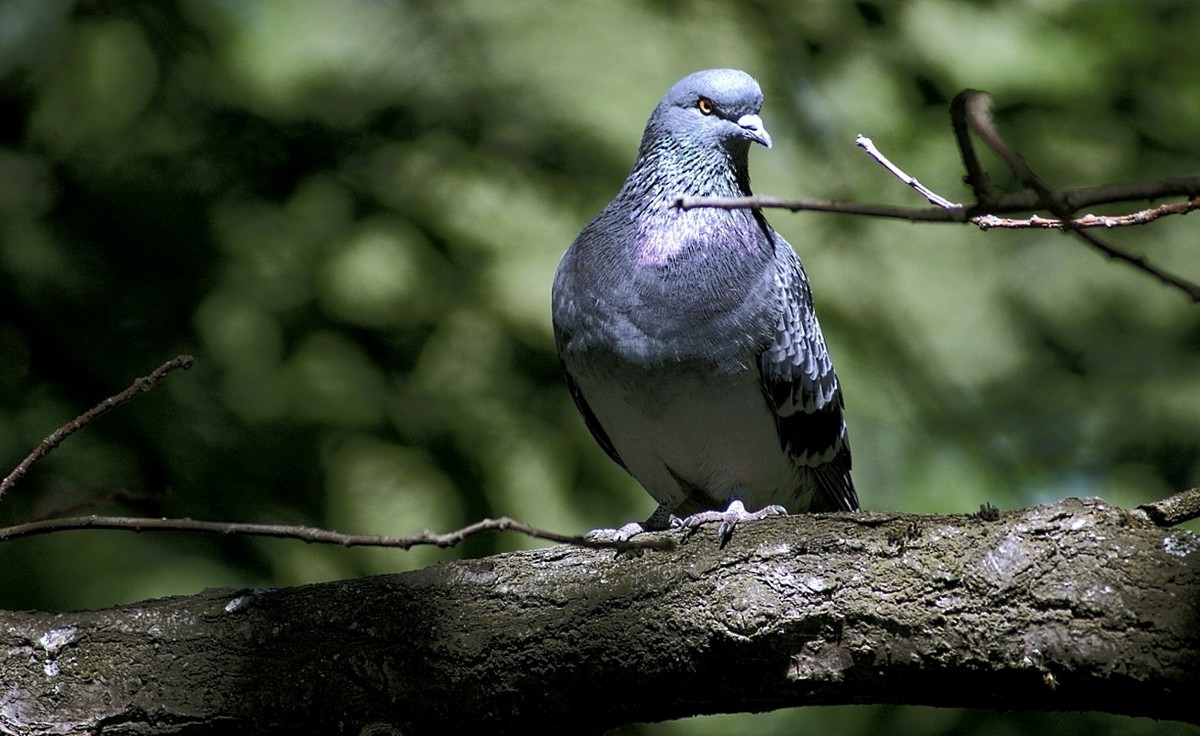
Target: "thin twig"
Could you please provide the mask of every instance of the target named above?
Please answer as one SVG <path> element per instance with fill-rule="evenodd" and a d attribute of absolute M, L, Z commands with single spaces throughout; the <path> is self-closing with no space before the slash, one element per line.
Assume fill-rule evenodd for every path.
<path fill-rule="evenodd" d="M 0 483 L 0 500 L 17 483 L 23 478 L 33 464 L 48 454 L 72 434 L 113 409 L 131 400 L 139 394 L 151 390 L 163 378 L 172 371 L 181 368 L 185 370 L 191 367 L 194 361 L 193 357 L 188 355 L 180 355 L 156 368 L 151 374 L 137 379 L 124 391 L 109 397 L 53 432 L 6 477 Z"/>
<path fill-rule="evenodd" d="M 966 173 L 965 181 L 972 190 L 977 202 L 991 204 L 997 193 L 991 183 L 990 178 L 982 166 L 975 151 L 967 119 L 978 112 L 976 108 L 981 105 L 991 106 L 990 97 L 980 91 L 967 89 L 957 94 L 951 102 L 951 116 L 953 130 Z"/>
<path fill-rule="evenodd" d="M 1015 229 L 1063 229 L 1062 220 L 1034 215 L 1027 218 L 1006 218 L 993 214 L 973 214 L 976 208 L 914 208 L 877 204 L 854 203 L 808 198 L 782 198 L 769 195 L 754 195 L 746 197 L 727 198 L 715 197 L 679 197 L 674 205 L 682 209 L 708 207 L 731 210 L 736 209 L 784 209 L 795 212 L 813 211 L 907 220 L 914 222 L 943 223 L 972 223 L 985 230 L 996 228 Z M 1070 221 L 1075 228 L 1111 228 L 1144 224 L 1166 215 L 1182 215 L 1200 208 L 1200 198 L 1182 202 L 1171 203 L 1122 215 L 1086 215 Z M 1007 206 L 996 211 L 1008 211 Z M 1027 211 L 1030 207 L 1018 208 Z"/>
<path fill-rule="evenodd" d="M 806 211 L 815 211 L 908 220 L 915 222 L 953 222 L 962 223 L 970 221 L 970 213 L 967 209 L 919 208 L 901 207 L 878 204 L 868 204 L 809 198 L 784 198 L 767 195 L 753 195 L 744 197 L 703 197 L 683 196 L 676 199 L 673 205 L 684 210 L 701 207 L 708 207 L 731 210 L 736 209 L 765 208 L 786 209 L 793 212 Z"/>
<path fill-rule="evenodd" d="M 1117 227 L 1145 224 L 1165 215 L 1184 214 L 1200 208 L 1200 198 L 1192 198 L 1185 202 L 1171 203 L 1123 215 L 1099 216 L 1089 214 L 1082 217 L 1065 220 L 1058 218 L 1045 218 L 1035 215 L 1022 219 L 1000 217 L 994 214 L 976 215 L 968 219 L 983 230 L 996 228 L 1009 229 L 1035 228 L 1068 230 L 1098 227 L 1109 229 Z M 855 141 L 867 154 L 901 182 L 918 192 L 933 205 L 941 209 L 963 209 L 963 205 L 953 202 L 930 189 L 895 164 L 877 148 L 871 138 L 858 134 Z M 1025 177 L 1036 182 L 1036 178 L 1017 156 L 1013 165 L 1019 165 Z M 1003 144 L 992 129 L 990 138 L 1003 149 Z M 1044 198 L 1043 191 L 1049 191 L 1043 187 L 1034 189 L 1040 201 Z M 1066 198 L 1060 194 L 1052 194 L 1058 202 Z M 964 155 L 964 159 L 973 158 L 973 150 L 970 157 Z"/>
<path fill-rule="evenodd" d="M 1037 193 L 1042 207 L 1053 212 L 1063 219 L 1069 219 L 1071 212 L 1064 213 L 1060 211 L 1063 207 L 1054 194 L 1034 173 L 1019 154 L 1009 148 L 997 131 L 992 114 L 992 101 L 990 95 L 981 91 L 969 90 L 956 97 L 964 99 L 963 108 L 968 126 L 974 131 L 997 156 L 1001 158 L 1024 187 Z"/>
<path fill-rule="evenodd" d="M 36 521 L 0 528 L 0 543 L 22 538 L 71 530 L 98 529 L 139 532 L 150 531 L 186 532 L 227 536 L 231 535 L 294 539 L 308 543 L 331 544 L 346 547 L 362 546 L 407 549 L 417 546 L 453 547 L 468 538 L 489 531 L 514 531 L 533 538 L 592 549 L 614 549 L 621 552 L 633 550 L 669 550 L 675 547 L 674 538 L 658 536 L 642 540 L 619 541 L 560 534 L 540 529 L 506 517 L 484 519 L 452 532 L 438 533 L 428 530 L 409 536 L 347 534 L 331 530 L 305 526 L 209 521 L 180 518 L 107 517 L 94 515 Z"/>
<path fill-rule="evenodd" d="M 974 215 L 1001 215 L 1041 210 L 1038 194 L 1032 191 L 995 194 L 986 206 L 977 204 L 964 209 L 953 208 L 949 209 L 910 208 L 885 205 L 854 203 L 812 198 L 786 198 L 763 195 L 735 198 L 678 197 L 673 204 L 683 209 L 698 207 L 719 207 L 734 209 L 758 207 L 787 209 L 793 211 L 809 210 L 930 222 L 969 222 Z M 1150 201 L 1170 197 L 1200 198 L 1200 176 L 1193 176 L 1111 184 L 1062 190 L 1057 196 L 1067 207 L 1076 210 L 1102 205 L 1135 201 Z"/>
<path fill-rule="evenodd" d="M 1179 176 L 1157 179 L 1060 190 L 1058 195 L 1065 205 L 1074 211 L 1098 205 L 1141 200 L 1149 201 L 1176 196 L 1184 196 L 1190 198 L 1200 197 L 1200 176 Z M 1000 199 L 1000 203 L 1015 204 L 1023 198 L 1026 203 L 1023 210 L 1037 209 L 1036 193 L 1030 192 L 1004 194 Z"/>
<path fill-rule="evenodd" d="M 1181 277 L 1175 275 L 1156 266 L 1143 256 L 1130 253 L 1114 246 L 1091 233 L 1072 227 L 1071 231 L 1098 251 L 1111 258 L 1125 262 L 1154 277 L 1164 284 L 1180 290 L 1191 299 L 1193 303 L 1200 304 L 1200 286 Z"/>
<path fill-rule="evenodd" d="M 937 194 L 894 164 L 876 147 L 871 139 L 860 134 L 856 138 L 856 144 L 900 181 L 922 195 L 930 204 L 943 209 L 961 209 L 962 205 L 951 201 Z"/>
<path fill-rule="evenodd" d="M 1086 215 L 1070 220 L 1073 229 L 1098 228 L 1108 229 L 1146 224 L 1166 215 L 1183 215 L 1200 208 L 1200 199 L 1191 199 L 1184 202 L 1169 203 L 1123 215 Z M 993 215 L 981 215 L 971 218 L 972 222 L 984 230 L 995 228 L 1016 229 L 1038 228 L 1043 229 L 1065 229 L 1062 220 L 1055 218 L 1044 218 L 1036 215 L 1023 219 L 1004 218 Z"/>

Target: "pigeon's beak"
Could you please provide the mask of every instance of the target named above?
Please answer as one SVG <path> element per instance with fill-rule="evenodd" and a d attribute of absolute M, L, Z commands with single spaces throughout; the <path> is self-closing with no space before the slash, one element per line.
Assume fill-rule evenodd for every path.
<path fill-rule="evenodd" d="M 771 149 L 772 143 L 771 138 L 764 126 L 760 117 L 755 114 L 748 114 L 740 117 L 736 122 L 745 132 L 746 137 L 753 141 L 760 143 L 766 147 Z"/>

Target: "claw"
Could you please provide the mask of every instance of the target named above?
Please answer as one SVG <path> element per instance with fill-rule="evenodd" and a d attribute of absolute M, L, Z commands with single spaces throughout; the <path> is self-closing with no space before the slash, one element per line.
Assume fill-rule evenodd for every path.
<path fill-rule="evenodd" d="M 725 511 L 717 511 L 713 510 L 698 512 L 682 519 L 676 518 L 672 519 L 672 526 L 688 529 L 694 529 L 705 523 L 718 522 L 716 531 L 722 546 L 731 539 L 734 529 L 739 522 L 748 521 L 753 521 L 773 516 L 780 516 L 787 515 L 786 509 L 778 505 L 771 505 L 754 512 L 747 512 L 742 500 L 734 499 Z"/>
<path fill-rule="evenodd" d="M 617 529 L 605 528 L 594 529 L 585 534 L 586 539 L 594 541 L 604 541 L 625 542 L 630 540 L 633 536 L 648 531 L 642 523 L 638 522 L 630 522 Z"/>

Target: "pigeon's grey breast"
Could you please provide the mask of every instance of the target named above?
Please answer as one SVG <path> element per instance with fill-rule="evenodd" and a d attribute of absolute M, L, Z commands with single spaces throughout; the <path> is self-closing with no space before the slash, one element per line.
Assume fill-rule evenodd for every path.
<path fill-rule="evenodd" d="M 783 304 L 773 266 L 775 255 L 771 232 L 751 212 L 733 213 L 716 210 L 671 211 L 657 219 L 630 217 L 618 200 L 584 229 L 561 265 L 555 287 L 556 334 L 569 386 L 591 431 L 604 449 L 636 477 L 656 499 L 682 515 L 726 503 L 736 496 L 757 507 L 776 502 L 796 485 L 795 468 L 782 449 L 759 373 L 758 356 L 768 347 Z"/>
<path fill-rule="evenodd" d="M 687 360 L 707 361 L 725 372 L 746 369 L 760 351 L 776 319 L 775 300 L 763 299 L 777 289 L 769 264 L 775 258 L 768 237 L 750 213 L 731 214 L 712 210 L 668 211 L 656 218 L 629 217 L 615 201 L 581 233 L 560 266 L 555 288 L 556 327 L 567 355 L 603 347 L 640 364 L 657 364 Z"/>

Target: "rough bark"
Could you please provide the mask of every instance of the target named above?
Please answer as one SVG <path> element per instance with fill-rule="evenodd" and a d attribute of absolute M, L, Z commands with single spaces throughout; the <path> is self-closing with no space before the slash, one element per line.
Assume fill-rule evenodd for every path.
<path fill-rule="evenodd" d="M 1005 513 L 997 518 L 866 513 L 805 516 L 743 524 L 723 550 L 705 530 L 672 552 L 649 552 L 633 557 L 562 547 L 443 564 L 412 573 L 268 591 L 211 591 L 91 612 L 0 612 L 0 731 L 7 733 L 404 733 L 599 731 L 619 724 L 717 712 L 756 711 L 809 704 L 899 703 L 1029 710 L 1095 710 L 1200 723 L 1200 538 L 1187 531 L 1158 529 L 1143 515 L 1092 501 L 1068 501 Z"/>

